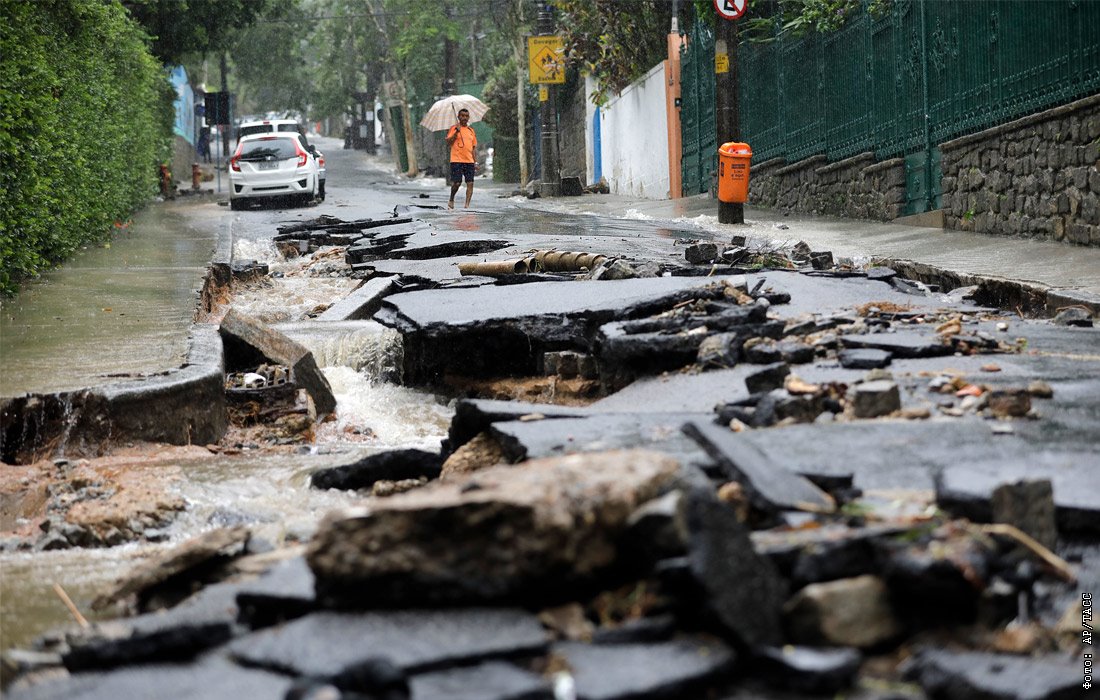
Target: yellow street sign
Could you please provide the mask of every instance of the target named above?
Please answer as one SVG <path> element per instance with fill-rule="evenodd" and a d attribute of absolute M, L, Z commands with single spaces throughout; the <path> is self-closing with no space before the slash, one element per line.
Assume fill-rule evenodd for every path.
<path fill-rule="evenodd" d="M 729 58 L 728 54 L 721 53 L 715 55 L 715 74 L 721 74 L 729 72 Z"/>
<path fill-rule="evenodd" d="M 544 85 L 539 85 L 538 92 L 539 102 L 545 102 L 549 100 L 549 89 Z"/>
<path fill-rule="evenodd" d="M 559 36 L 530 36 L 528 40 L 529 70 L 529 81 L 533 84 L 561 84 L 565 82 L 564 50 L 563 39 Z"/>

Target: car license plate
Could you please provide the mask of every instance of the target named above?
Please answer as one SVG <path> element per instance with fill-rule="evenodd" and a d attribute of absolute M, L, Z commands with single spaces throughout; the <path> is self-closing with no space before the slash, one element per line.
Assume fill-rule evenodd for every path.
<path fill-rule="evenodd" d="M 262 161 L 258 163 L 258 170 L 273 170 L 278 169 L 279 165 L 278 161 Z"/>

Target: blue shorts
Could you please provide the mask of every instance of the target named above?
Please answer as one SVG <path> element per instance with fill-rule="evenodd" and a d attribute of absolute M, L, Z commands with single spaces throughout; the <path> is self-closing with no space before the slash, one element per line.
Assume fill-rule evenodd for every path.
<path fill-rule="evenodd" d="M 451 162 L 451 183 L 461 183 L 464 177 L 467 183 L 471 183 L 474 181 L 475 171 L 475 163 L 465 163 Z"/>

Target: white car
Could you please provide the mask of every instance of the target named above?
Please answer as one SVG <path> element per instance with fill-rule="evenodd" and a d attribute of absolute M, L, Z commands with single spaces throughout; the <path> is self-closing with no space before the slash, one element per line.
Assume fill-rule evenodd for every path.
<path fill-rule="evenodd" d="M 304 134 L 303 130 L 298 122 L 292 119 L 270 119 L 266 120 L 242 122 L 237 129 L 237 137 L 238 141 L 249 135 L 268 133 L 289 132 Z"/>
<path fill-rule="evenodd" d="M 320 162 L 324 162 L 310 147 L 304 136 L 296 132 L 275 132 L 256 134 L 242 137 L 234 154 L 229 160 L 230 205 L 233 210 L 239 209 L 250 199 L 277 197 L 291 197 L 305 206 L 321 195 L 323 188 Z"/>

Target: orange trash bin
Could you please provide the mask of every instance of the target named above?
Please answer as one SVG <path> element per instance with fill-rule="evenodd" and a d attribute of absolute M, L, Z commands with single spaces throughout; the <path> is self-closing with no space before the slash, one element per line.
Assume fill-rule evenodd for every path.
<path fill-rule="evenodd" d="M 747 143 L 729 142 L 720 146 L 718 150 L 719 157 L 718 178 L 718 197 L 720 201 L 730 203 L 743 203 L 747 201 L 748 195 L 750 167 L 752 154 L 751 147 Z"/>

